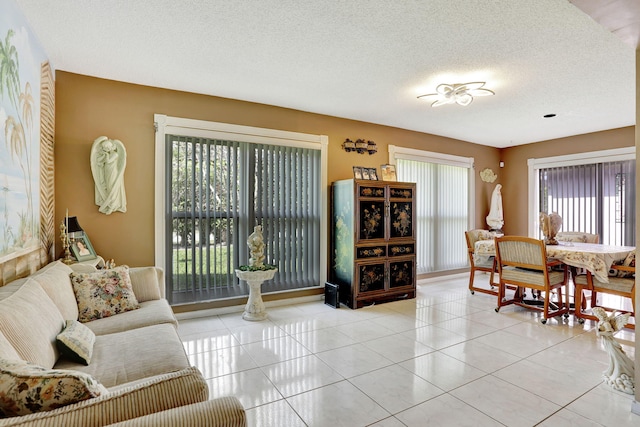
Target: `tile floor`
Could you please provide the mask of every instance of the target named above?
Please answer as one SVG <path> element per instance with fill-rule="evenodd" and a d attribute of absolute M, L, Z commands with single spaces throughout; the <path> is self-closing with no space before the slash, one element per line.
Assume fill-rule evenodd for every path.
<path fill-rule="evenodd" d="M 539 313 L 513 306 L 505 307 L 495 314 L 495 297 L 479 293 L 471 295 L 467 289 L 468 276 L 460 275 L 433 282 L 420 282 L 416 299 L 376 305 L 356 310 L 330 308 L 323 301 L 268 308 L 269 319 L 261 322 L 247 322 L 237 313 L 180 321 L 179 332 L 191 361 L 207 378 L 213 396 L 236 395 L 247 410 L 248 425 L 288 427 L 303 426 L 376 426 L 381 427 L 437 425 L 444 426 L 640 426 L 640 416 L 630 413 L 633 397 L 613 390 L 602 383 L 601 374 L 608 364 L 608 359 L 595 335 L 591 320 L 581 326 L 572 316 L 568 319 L 550 319 L 546 325 L 539 324 Z M 616 336 L 629 356 L 634 357 L 635 332 L 623 329 Z M 480 275 L 476 281 L 487 281 L 487 275 Z"/>

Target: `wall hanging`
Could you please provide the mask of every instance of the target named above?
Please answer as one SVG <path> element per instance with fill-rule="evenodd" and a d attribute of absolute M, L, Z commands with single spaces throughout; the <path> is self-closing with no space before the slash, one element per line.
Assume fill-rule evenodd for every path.
<path fill-rule="evenodd" d="M 114 140 L 110 139 L 105 136 L 100 136 L 94 141 L 91 151 L 91 168 L 95 184 L 95 201 L 96 205 L 100 206 L 99 211 L 104 214 L 108 215 L 116 211 L 126 212 L 126 198 L 124 182 L 124 173 L 126 165 L 126 151 L 122 142 L 118 140 Z"/>
<path fill-rule="evenodd" d="M 348 138 L 342 143 L 342 148 L 347 152 L 356 152 L 360 154 L 368 153 L 371 155 L 377 152 L 377 146 L 375 142 L 370 140 L 366 141 L 363 139 L 358 139 L 354 142 Z"/>

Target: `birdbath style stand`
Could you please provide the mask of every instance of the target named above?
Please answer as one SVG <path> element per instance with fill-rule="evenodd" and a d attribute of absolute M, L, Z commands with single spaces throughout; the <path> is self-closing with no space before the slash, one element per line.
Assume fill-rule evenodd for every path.
<path fill-rule="evenodd" d="M 261 294 L 261 285 L 264 281 L 273 279 L 273 278 L 278 269 L 250 271 L 244 271 L 236 269 L 235 272 L 238 278 L 247 282 L 250 288 L 249 297 L 242 318 L 249 321 L 259 321 L 267 319 L 267 314 Z"/>

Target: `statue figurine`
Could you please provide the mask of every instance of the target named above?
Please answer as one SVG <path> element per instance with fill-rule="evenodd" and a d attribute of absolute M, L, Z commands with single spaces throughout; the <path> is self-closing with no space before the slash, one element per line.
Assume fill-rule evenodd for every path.
<path fill-rule="evenodd" d="M 614 339 L 613 335 L 625 326 L 631 314 L 629 313 L 619 315 L 613 314 L 609 317 L 607 313 L 602 307 L 594 307 L 592 310 L 593 314 L 599 319 L 596 331 L 596 335 L 602 338 L 603 347 L 607 352 L 609 356 L 609 365 L 607 370 L 603 372 L 603 377 L 606 383 L 616 390 L 633 395 L 635 387 L 634 363 L 626 354 L 619 343 Z"/>
<path fill-rule="evenodd" d="M 562 226 L 562 217 L 554 211 L 548 215 L 542 211 L 539 215 L 540 228 L 545 238 L 545 244 L 550 245 L 557 245 L 558 243 L 556 236 Z"/>
<path fill-rule="evenodd" d="M 262 226 L 259 225 L 254 227 L 254 231 L 249 237 L 247 242 L 250 252 L 249 266 L 256 267 L 260 268 L 264 266 L 264 246 L 262 230 Z"/>
<path fill-rule="evenodd" d="M 503 213 L 501 190 L 502 184 L 497 184 L 492 194 L 491 201 L 490 211 L 486 219 L 488 225 L 492 231 L 502 232 L 502 228 L 504 224 Z"/>

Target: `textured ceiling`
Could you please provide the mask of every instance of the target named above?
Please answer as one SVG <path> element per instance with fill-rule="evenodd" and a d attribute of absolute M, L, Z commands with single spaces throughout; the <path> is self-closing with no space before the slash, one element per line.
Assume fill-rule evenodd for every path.
<path fill-rule="evenodd" d="M 103 78 L 262 103 L 425 132 L 496 147 L 504 147 L 633 125 L 635 121 L 635 49 L 566 0 L 332 0 L 316 1 L 294 0 L 108 0 L 16 0 L 46 51 L 55 69 Z M 436 109 L 416 96 L 434 91 L 439 83 L 460 83 L 483 80 L 496 96 L 478 98 L 469 106 L 447 105 Z M 558 114 L 555 118 L 543 119 L 549 113 Z"/>

